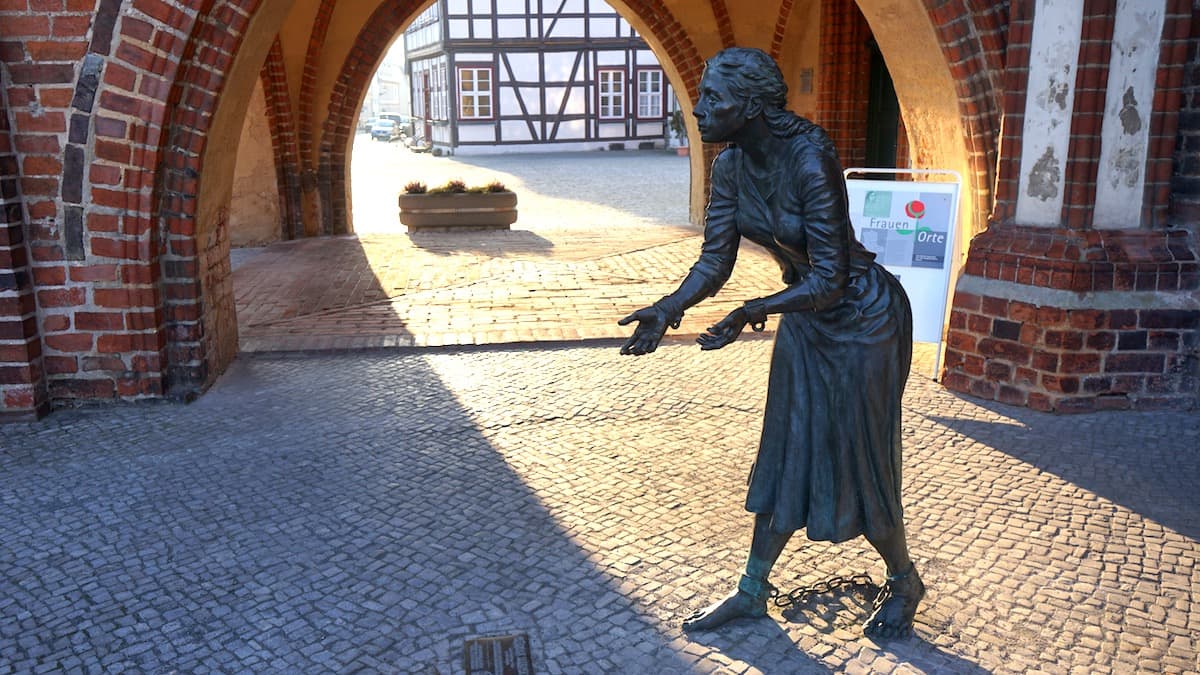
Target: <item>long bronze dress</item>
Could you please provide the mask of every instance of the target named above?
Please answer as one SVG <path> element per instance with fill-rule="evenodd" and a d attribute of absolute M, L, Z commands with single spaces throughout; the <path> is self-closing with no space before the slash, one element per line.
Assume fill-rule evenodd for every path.
<path fill-rule="evenodd" d="M 855 238 L 847 211 L 847 198 L 839 160 L 826 134 L 813 124 L 794 137 L 780 140 L 783 159 L 776 175 L 753 179 L 744 165 L 742 152 L 734 146 L 723 151 L 714 162 L 703 249 L 693 271 L 707 278 L 714 293 L 730 276 L 741 236 L 766 248 L 779 262 L 787 288 L 767 301 L 772 311 L 782 311 L 771 362 L 768 394 L 758 455 L 750 476 L 746 507 L 752 513 L 771 514 L 773 531 L 786 532 L 806 528 L 809 539 L 841 542 L 865 533 L 871 539 L 886 537 L 902 521 L 901 488 L 901 398 L 911 362 L 912 324 L 909 302 L 898 280 L 874 261 L 874 255 Z"/>

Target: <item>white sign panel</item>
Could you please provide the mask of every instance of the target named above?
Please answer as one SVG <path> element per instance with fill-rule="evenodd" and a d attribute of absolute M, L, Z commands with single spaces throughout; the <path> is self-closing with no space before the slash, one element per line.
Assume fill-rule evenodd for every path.
<path fill-rule="evenodd" d="M 959 183 L 846 179 L 850 217 L 858 239 L 877 256 L 877 261 L 899 278 L 909 297 L 913 312 L 914 341 L 940 343 L 946 312 L 949 282 L 952 269 Z M 846 172 L 875 172 L 871 168 Z"/>

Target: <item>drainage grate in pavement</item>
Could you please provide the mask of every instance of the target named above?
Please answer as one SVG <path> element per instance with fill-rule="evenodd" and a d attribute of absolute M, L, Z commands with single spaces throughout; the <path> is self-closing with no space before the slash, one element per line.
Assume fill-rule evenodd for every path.
<path fill-rule="evenodd" d="M 531 661 L 528 636 L 524 634 L 472 638 L 466 641 L 464 652 L 464 669 L 468 675 L 530 675 L 534 672 Z"/>

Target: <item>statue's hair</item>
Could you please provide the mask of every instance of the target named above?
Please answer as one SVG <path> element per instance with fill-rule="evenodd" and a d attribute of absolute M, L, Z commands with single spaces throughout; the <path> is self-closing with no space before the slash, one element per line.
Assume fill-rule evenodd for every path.
<path fill-rule="evenodd" d="M 767 53 L 755 48 L 732 47 L 720 51 L 706 62 L 706 69 L 711 69 L 721 75 L 729 85 L 731 93 L 743 99 L 758 98 L 763 107 L 763 115 L 768 127 L 774 135 L 785 138 L 821 129 L 816 125 L 786 108 L 788 87 L 777 64 Z"/>

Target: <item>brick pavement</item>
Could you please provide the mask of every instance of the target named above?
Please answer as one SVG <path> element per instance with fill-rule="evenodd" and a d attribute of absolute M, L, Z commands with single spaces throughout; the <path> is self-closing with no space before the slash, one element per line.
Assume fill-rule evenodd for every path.
<path fill-rule="evenodd" d="M 250 258 L 234 271 L 242 351 L 257 351 L 491 344 L 618 337 L 629 331 L 615 324 L 623 315 L 670 292 L 695 260 L 701 242 L 697 229 L 678 227 L 639 228 L 617 225 L 592 236 L 569 230 L 516 231 L 485 233 L 428 233 L 311 239 L 275 244 Z M 737 272 L 719 297 L 688 312 L 683 330 L 695 335 L 744 301 L 779 289 L 779 268 L 761 252 L 746 245 Z"/>
<path fill-rule="evenodd" d="M 794 609 L 710 633 L 682 634 L 679 619 L 730 588 L 744 558 L 751 521 L 740 506 L 763 401 L 770 342 L 753 339 L 710 354 L 678 341 L 642 359 L 617 356 L 615 342 L 577 346 L 243 355 L 207 395 L 190 405 L 164 403 L 59 411 L 39 423 L 0 426 L 0 672 L 461 672 L 465 638 L 520 631 L 529 634 L 537 673 L 1069 672 L 1187 672 L 1197 670 L 1200 505 L 1195 498 L 1200 420 L 1188 413 L 1109 413 L 1059 417 L 956 397 L 922 376 L 911 377 L 905 401 L 906 499 L 913 550 L 930 590 L 913 638 L 878 645 L 858 635 L 866 598 L 846 591 L 822 595 Z M 798 538 L 789 545 L 774 580 L 785 588 L 851 572 L 883 573 L 863 543 L 814 544 Z M 917 368 L 928 367 L 931 349 L 921 346 Z"/>
<path fill-rule="evenodd" d="M 486 156 L 460 160 L 410 153 L 399 145 L 360 140 L 355 146 L 354 219 L 358 236 L 298 240 L 235 253 L 234 281 L 241 349 L 248 352 L 387 347 L 470 345 L 613 338 L 628 333 L 615 320 L 673 290 L 699 253 L 700 230 L 687 224 L 687 160 L 664 152 L 605 152 Z M 519 193 L 519 218 L 512 231 L 406 234 L 396 219 L 395 200 L 401 185 L 418 178 L 431 186 L 456 177 L 475 185 L 499 178 Z M 697 335 L 743 300 L 771 293 L 779 289 L 778 266 L 753 244 L 745 244 L 736 272 L 719 298 L 694 309 L 685 319 L 684 332 Z"/>

